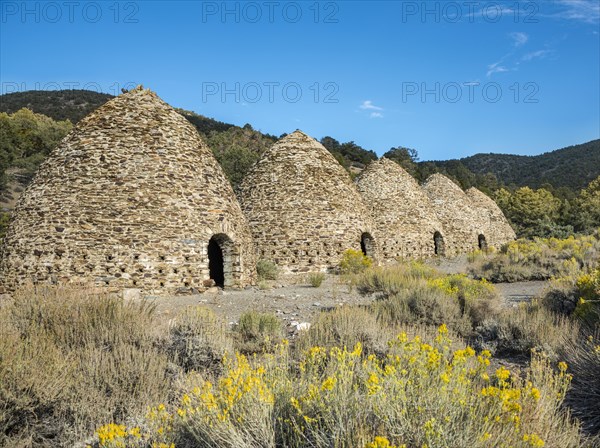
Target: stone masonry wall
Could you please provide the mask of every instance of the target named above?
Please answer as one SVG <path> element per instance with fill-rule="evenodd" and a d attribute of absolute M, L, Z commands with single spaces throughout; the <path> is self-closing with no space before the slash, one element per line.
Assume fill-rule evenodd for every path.
<path fill-rule="evenodd" d="M 436 231 L 444 233 L 442 226 L 437 217 L 429 198 L 420 187 L 416 180 L 398 164 L 388 159 L 384 158 L 370 163 L 357 179 L 357 186 L 369 209 L 376 226 L 376 231 L 382 260 L 393 260 L 400 257 L 405 258 L 417 258 L 434 256 L 434 235 Z"/>
<path fill-rule="evenodd" d="M 485 235 L 488 245 L 497 247 L 515 239 L 516 235 L 503 213 L 494 200 L 476 188 L 472 187 L 465 191 L 477 214 L 480 218 L 478 222 L 480 223 L 481 227 L 477 229 L 478 233 Z"/>
<path fill-rule="evenodd" d="M 245 285 L 255 282 L 255 253 L 247 224 L 231 187 L 217 162 L 192 125 L 151 91 L 139 87 L 110 101 L 81 121 L 53 152 L 19 200 L 3 246 L 0 262 L 0 281 L 8 291 L 26 282 L 65 282 L 91 284 L 117 290 L 132 288 L 155 294 L 201 290 L 209 278 L 207 248 L 212 235 L 217 235 L 224 253 L 226 285 Z"/>
<path fill-rule="evenodd" d="M 300 131 L 296 131 L 282 139 L 267 150 L 243 181 L 239 193 L 240 200 L 255 242 L 259 258 L 271 260 L 278 264 L 286 273 L 294 273 L 325 270 L 338 265 L 343 251 L 350 248 L 360 250 L 362 233 L 367 233 L 375 240 L 370 255 L 377 259 L 377 239 L 368 212 L 348 174 L 329 152 L 318 142 Z"/>
<path fill-rule="evenodd" d="M 445 245 L 445 255 L 450 256 L 471 251 L 478 248 L 478 229 L 485 228 L 483 218 L 477 214 L 471 202 L 463 190 L 451 180 L 443 175 L 438 173 L 429 177 L 422 187 L 430 199 L 432 207 L 444 229 L 442 233 Z"/>

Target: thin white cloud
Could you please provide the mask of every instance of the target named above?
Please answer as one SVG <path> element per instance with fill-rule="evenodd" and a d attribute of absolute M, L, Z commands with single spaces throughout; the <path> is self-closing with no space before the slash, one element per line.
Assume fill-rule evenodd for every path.
<path fill-rule="evenodd" d="M 385 116 L 382 113 L 378 112 L 371 112 L 370 117 L 371 118 L 382 118 Z"/>
<path fill-rule="evenodd" d="M 503 62 L 499 61 L 490 65 L 488 65 L 488 70 L 486 76 L 489 77 L 494 74 L 497 73 L 509 72 L 509 69 L 502 65 L 499 65 Z"/>
<path fill-rule="evenodd" d="M 549 50 L 539 50 L 534 52 L 528 53 L 522 56 L 521 60 L 524 61 L 530 61 L 536 59 L 543 59 L 551 53 L 551 51 Z"/>
<path fill-rule="evenodd" d="M 525 44 L 529 40 L 529 36 L 525 33 L 521 32 L 513 32 L 508 35 L 513 39 L 513 44 L 515 47 L 519 47 Z"/>
<path fill-rule="evenodd" d="M 600 2 L 597 0 L 555 0 L 555 4 L 559 6 L 562 9 L 556 13 L 552 14 L 553 17 L 560 19 L 571 20 L 594 24 L 600 22 Z"/>
<path fill-rule="evenodd" d="M 360 105 L 360 109 L 367 110 L 371 110 L 380 111 L 385 110 L 382 108 L 374 105 L 371 100 L 366 100 Z"/>
<path fill-rule="evenodd" d="M 464 15 L 469 21 L 480 20 L 484 20 L 488 22 L 500 19 L 504 17 L 519 17 L 523 12 L 523 8 L 519 8 L 515 9 L 510 6 L 504 5 L 500 3 L 489 3 L 481 2 L 486 6 L 483 8 L 472 8 L 474 9 L 467 8 L 470 12 Z M 477 7 L 480 2 L 473 2 Z"/>

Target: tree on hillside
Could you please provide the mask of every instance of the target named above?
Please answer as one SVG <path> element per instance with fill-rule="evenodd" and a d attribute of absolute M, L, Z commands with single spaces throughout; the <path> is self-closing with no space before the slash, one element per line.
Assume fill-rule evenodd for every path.
<path fill-rule="evenodd" d="M 71 122 L 67 120 L 63 121 L 56 121 L 44 115 L 34 113 L 24 108 L 12 114 L 0 113 L 0 169 L 2 170 L 0 178 L 0 189 L 6 187 L 6 170 L 12 166 L 20 169 L 23 175 L 32 177 L 39 165 L 62 139 L 72 128 Z"/>
<path fill-rule="evenodd" d="M 366 150 L 352 141 L 344 143 L 341 143 L 337 140 L 329 136 L 325 136 L 320 140 L 321 144 L 339 160 L 339 155 L 341 155 L 345 161 L 340 163 L 347 168 L 353 164 L 357 164 L 360 166 L 365 166 L 373 160 L 377 160 L 377 156 L 374 151 Z"/>
<path fill-rule="evenodd" d="M 550 192 L 542 188 L 535 190 L 528 187 L 523 187 L 518 189 L 512 194 L 504 188 L 498 190 L 494 196 L 497 203 L 511 223 L 520 237 L 526 237 L 541 236 L 546 237 L 551 236 L 564 237 L 573 232 L 572 226 L 562 225 L 559 221 L 564 209 L 565 204 Z"/>
<path fill-rule="evenodd" d="M 592 229 L 600 227 L 600 175 L 588 185 L 588 187 L 582 190 L 579 195 L 573 202 L 573 208 L 571 212 L 573 222 L 577 231 L 588 231 Z"/>
<path fill-rule="evenodd" d="M 405 169 L 411 175 L 416 178 L 418 169 L 417 164 L 419 159 L 417 150 L 410 148 L 403 147 L 399 146 L 400 147 L 393 147 L 382 156 L 387 158 L 397 163 Z"/>

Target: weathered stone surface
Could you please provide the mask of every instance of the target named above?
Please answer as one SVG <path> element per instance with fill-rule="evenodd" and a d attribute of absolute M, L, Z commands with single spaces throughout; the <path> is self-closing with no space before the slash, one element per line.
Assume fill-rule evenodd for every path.
<path fill-rule="evenodd" d="M 329 152 L 318 142 L 300 131 L 296 131 L 279 141 L 266 151 L 244 179 L 240 188 L 239 197 L 256 245 L 258 257 L 274 261 L 287 273 L 295 273 L 324 270 L 337 266 L 344 250 L 351 248 L 360 250 L 363 236 L 367 254 L 377 259 L 377 239 L 369 215 L 360 195 L 348 174 Z"/>
<path fill-rule="evenodd" d="M 445 250 L 445 255 L 454 255 L 471 251 L 478 248 L 478 241 L 479 229 L 484 229 L 483 218 L 477 214 L 470 200 L 462 189 L 447 177 L 438 173 L 429 177 L 422 187 L 430 200 L 434 211 L 442 225 L 444 230 L 443 235 Z"/>
<path fill-rule="evenodd" d="M 110 101 L 81 121 L 53 152 L 19 200 L 3 246 L 0 262 L 0 283 L 10 290 L 25 282 L 59 282 L 88 283 L 119 290 L 131 288 L 158 295 L 194 288 L 203 289 L 203 282 L 209 278 L 208 242 L 215 234 L 223 254 L 225 285 L 244 285 L 253 283 L 255 278 L 255 254 L 247 224 L 231 187 L 210 149 L 206 146 L 193 126 L 152 92 L 139 87 Z"/>
<path fill-rule="evenodd" d="M 393 260 L 400 257 L 406 258 L 425 257 L 433 256 L 435 251 L 434 240 L 435 232 L 445 233 L 437 217 L 428 196 L 424 193 L 415 179 L 398 164 L 388 159 L 384 158 L 370 163 L 357 179 L 357 186 L 362 195 L 375 223 L 380 256 L 384 260 Z"/>
<path fill-rule="evenodd" d="M 472 187 L 466 190 L 466 193 L 471 202 L 476 213 L 480 218 L 477 222 L 481 227 L 477 229 L 479 233 L 486 236 L 487 244 L 494 246 L 499 246 L 515 239 L 516 235 L 503 213 L 493 199 L 474 187 Z"/>

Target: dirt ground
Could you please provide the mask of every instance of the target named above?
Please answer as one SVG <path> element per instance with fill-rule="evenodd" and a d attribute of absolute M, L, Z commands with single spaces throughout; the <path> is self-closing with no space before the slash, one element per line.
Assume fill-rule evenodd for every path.
<path fill-rule="evenodd" d="M 213 292 L 189 296 L 157 297 L 146 297 L 156 305 L 157 313 L 168 322 L 188 306 L 202 305 L 210 308 L 223 317 L 226 323 L 235 324 L 243 313 L 252 311 L 275 313 L 286 325 L 290 333 L 296 331 L 299 324 L 313 322 L 316 315 L 321 311 L 341 306 L 367 304 L 374 299 L 370 296 L 363 296 L 340 281 L 339 277 L 332 275 L 328 277 L 318 289 L 306 283 L 291 284 L 285 285 L 274 283 L 272 289 L 263 290 L 253 287 L 242 290 L 225 290 L 217 289 Z M 506 306 L 515 306 L 519 303 L 540 295 L 548 282 L 536 281 L 495 285 Z M 458 273 L 466 271 L 467 263 L 465 256 L 453 259 L 433 260 L 428 263 L 445 273 Z"/>
<path fill-rule="evenodd" d="M 171 319 L 188 306 L 198 305 L 207 306 L 223 317 L 225 321 L 231 324 L 236 323 L 241 315 L 248 311 L 266 312 L 275 314 L 288 326 L 290 331 L 295 331 L 298 325 L 306 322 L 310 323 L 320 311 L 341 306 L 369 303 L 373 298 L 361 295 L 355 290 L 351 291 L 347 285 L 339 283 L 339 277 L 331 275 L 327 278 L 318 289 L 307 284 L 284 285 L 274 285 L 273 289 L 261 290 L 257 287 L 253 287 L 242 290 L 221 290 L 190 296 L 158 297 L 148 297 L 156 306 L 156 312 L 167 320 Z"/>

